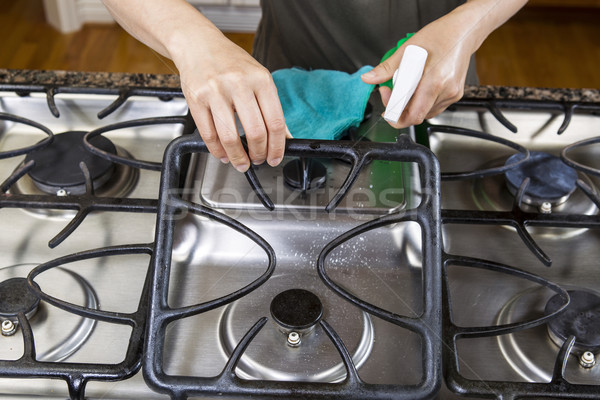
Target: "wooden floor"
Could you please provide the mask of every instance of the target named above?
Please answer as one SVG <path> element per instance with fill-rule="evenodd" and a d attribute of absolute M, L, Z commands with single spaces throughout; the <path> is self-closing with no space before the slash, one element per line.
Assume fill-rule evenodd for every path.
<path fill-rule="evenodd" d="M 491 35 L 477 54 L 478 72 L 482 84 L 545 87 L 600 88 L 600 9 L 566 9 L 530 7 L 525 9 Z M 79 33 L 61 34 L 45 23 L 42 4 L 42 0 L 20 0 L 16 1 L 4 1 L 0 10 L 0 35 L 3 39 L 0 49 L 0 68 L 27 69 L 50 69 L 117 72 L 176 73 L 174 65 L 131 37 L 116 24 L 102 25 L 86 25 Z M 231 39 L 247 50 L 251 49 L 253 36 L 249 34 L 228 34 Z"/>

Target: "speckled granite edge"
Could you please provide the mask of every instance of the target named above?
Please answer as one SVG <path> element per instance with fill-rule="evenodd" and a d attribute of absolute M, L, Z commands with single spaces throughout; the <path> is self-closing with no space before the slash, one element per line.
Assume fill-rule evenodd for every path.
<path fill-rule="evenodd" d="M 464 98 L 483 99 L 516 100 L 548 101 L 567 102 L 600 103 L 600 89 L 594 89 L 543 88 L 521 87 L 488 86 L 466 86 L 465 91 Z"/>
<path fill-rule="evenodd" d="M 147 88 L 180 89 L 180 81 L 177 75 L 92 72 L 39 70 L 20 70 L 0 69 L 0 84 L 9 84 L 39 86 L 57 86 L 80 87 L 108 89 L 131 88 Z M 521 100 L 571 102 L 600 103 L 600 89 L 565 89 L 497 86 L 466 86 L 463 98 L 476 99 Z"/>
<path fill-rule="evenodd" d="M 176 75 L 125 73 L 90 72 L 68 71 L 36 70 L 22 70 L 0 69 L 0 84 L 12 84 L 36 86 L 54 86 L 77 87 L 100 88 L 110 89 L 131 87 L 140 88 L 163 88 L 180 89 L 180 84 L 179 76 Z"/>

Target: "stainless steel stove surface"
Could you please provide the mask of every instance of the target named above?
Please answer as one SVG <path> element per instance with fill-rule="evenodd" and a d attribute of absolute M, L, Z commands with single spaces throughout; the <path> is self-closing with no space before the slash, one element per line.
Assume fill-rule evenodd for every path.
<path fill-rule="evenodd" d="M 117 165 L 93 196 L 70 195 L 71 189 L 67 184 L 45 193 L 27 174 L 15 182 L 2 197 L 0 215 L 0 281 L 26 277 L 37 266 L 61 257 L 98 248 L 135 243 L 151 243 L 153 239 L 160 172 Z M 56 94 L 55 101 L 60 117 L 51 115 L 45 94 L 36 93 L 23 97 L 4 91 L 0 100 L 1 121 L 0 152 L 18 151 L 48 137 L 41 129 L 7 118 L 14 115 L 34 121 L 52 131 L 59 140 L 66 131 L 86 132 L 123 121 L 164 116 L 185 116 L 188 107 L 182 97 L 164 101 L 148 96 L 133 97 L 102 121 L 96 115 L 115 100 L 115 94 L 96 94 L 82 89 L 80 93 Z M 139 361 L 124 361 L 128 354 L 133 327 L 127 324 L 117 324 L 76 315 L 42 300 L 30 319 L 37 360 L 85 369 L 84 364 L 122 364 L 121 371 L 139 365 Z M 42 274 L 34 280 L 45 293 L 79 306 L 127 314 L 137 312 L 150 256 L 142 253 L 123 256 L 107 256 L 70 263 Z M 127 127 L 104 134 L 116 147 L 118 154 L 138 160 L 160 162 L 165 148 L 170 140 L 182 134 L 183 125 L 170 123 L 151 126 Z M 8 398 L 18 395 L 69 397 L 65 381 L 52 379 L 0 379 L 0 393 Z M 153 396 L 139 375 L 133 384 L 89 382 L 86 395 L 97 398 Z M 77 142 L 61 150 L 46 167 L 55 177 L 85 181 L 76 161 L 72 171 L 58 171 L 73 153 L 84 153 L 82 135 Z M 0 359 L 17 361 L 24 353 L 22 329 L 20 325 L 13 336 L 0 336 Z M 71 235 L 54 240 L 77 214 L 78 208 L 99 207 L 91 211 Z M 22 165 L 28 155 L 0 159 L 2 182 Z M 14 366 L 3 365 L 2 374 L 18 373 Z M 34 368 L 19 372 L 20 376 L 35 377 Z M 11 317 L 1 316 L 2 321 L 15 320 L 17 308 Z M 2 299 L 10 295 L 11 291 L 2 291 Z M 122 207 L 120 212 L 107 210 Z M 57 247 L 49 248 L 50 240 Z"/>
<path fill-rule="evenodd" d="M 461 180 L 446 179 L 442 184 L 442 199 L 448 299 L 445 324 L 453 327 L 445 330 L 445 372 L 448 382 L 456 383 L 456 390 L 470 390 L 472 394 L 510 397 L 527 394 L 531 397 L 572 396 L 579 398 L 597 398 L 600 394 L 598 384 L 599 368 L 580 365 L 580 359 L 587 350 L 596 356 L 600 329 L 597 304 L 593 299 L 600 294 L 600 283 L 597 271 L 600 248 L 598 244 L 598 196 L 599 174 L 585 174 L 560 162 L 561 153 L 571 160 L 597 170 L 600 166 L 600 148 L 592 144 L 565 152 L 568 145 L 597 137 L 600 130 L 598 111 L 573 116 L 567 129 L 558 136 L 565 114 L 555 109 L 535 110 L 535 104 L 524 110 L 504 110 L 505 117 L 518 128 L 518 133 L 511 132 L 489 113 L 479 109 L 466 109 L 444 114 L 430 122 L 435 125 L 454 126 L 486 132 L 529 149 L 532 161 L 497 175 Z M 478 140 L 465 136 L 437 132 L 434 126 L 430 139 L 433 150 L 439 158 L 443 176 L 462 171 L 484 170 L 505 165 L 514 150 L 487 140 Z M 550 282 L 571 293 L 571 307 L 578 307 L 572 292 L 591 294 L 578 311 L 560 314 L 545 324 L 526 326 L 514 332 L 501 328 L 542 318 L 565 303 Z M 515 206 L 515 191 L 509 181 L 516 171 L 525 171 L 530 180 L 528 188 L 524 188 L 521 206 Z M 569 357 L 563 355 L 566 365 L 562 375 L 559 353 L 569 335 L 577 335 L 577 342 Z M 549 332 L 554 324 L 562 325 L 562 340 Z M 545 189 L 564 193 L 553 198 Z M 587 195 L 579 186 L 588 187 L 591 194 Z M 523 271 L 520 277 L 514 274 L 515 268 Z M 554 301 L 554 308 L 548 307 L 550 301 Z M 549 383 L 542 386 L 530 383 Z M 561 187 L 568 180 L 567 188 Z"/>
<path fill-rule="evenodd" d="M 578 104 L 567 126 L 562 103 L 472 101 L 467 99 L 422 126 L 397 132 L 380 119 L 377 105 L 372 116 L 350 134 L 350 142 L 290 141 L 281 167 L 257 166 L 246 176 L 208 156 L 196 135 L 188 135 L 185 101 L 179 96 L 164 102 L 159 93 L 132 97 L 101 121 L 95 115 L 114 100 L 116 94 L 60 93 L 54 97 L 60 117 L 53 116 L 42 93 L 19 96 L 7 89 L 0 98 L 0 173 L 4 194 L 0 195 L 0 318 L 5 336 L 0 337 L 0 394 L 5 397 L 28 396 L 87 398 L 428 398 L 455 399 L 462 394 L 480 398 L 559 397 L 600 398 L 599 368 L 593 364 L 600 349 L 599 215 L 600 145 L 593 142 L 600 132 L 600 106 Z M 48 137 L 43 127 L 55 134 L 53 146 L 70 136 L 76 137 L 49 161 L 42 155 L 51 145 L 13 154 Z M 85 140 L 111 154 L 94 159 L 84 143 L 77 157 L 67 151 Z M 62 172 L 46 179 L 42 164 Z M 567 146 L 583 140 L 592 141 L 564 151 Z M 14 120 L 14 114 L 42 125 Z"/>

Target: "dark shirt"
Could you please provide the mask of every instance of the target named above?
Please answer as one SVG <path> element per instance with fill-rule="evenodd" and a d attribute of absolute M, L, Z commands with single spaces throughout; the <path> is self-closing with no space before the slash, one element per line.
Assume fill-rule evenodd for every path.
<path fill-rule="evenodd" d="M 364 65 L 377 65 L 383 55 L 408 33 L 417 31 L 427 24 L 453 10 L 466 0 L 261 0 L 262 16 L 255 38 L 253 56 L 271 71 L 284 68 L 299 67 L 307 69 L 332 69 L 350 72 L 354 72 Z M 476 83 L 476 75 L 471 69 L 468 83 Z"/>

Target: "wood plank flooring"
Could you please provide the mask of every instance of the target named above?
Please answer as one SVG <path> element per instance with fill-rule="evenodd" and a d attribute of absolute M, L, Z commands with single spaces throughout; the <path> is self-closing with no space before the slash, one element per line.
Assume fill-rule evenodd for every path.
<path fill-rule="evenodd" d="M 546 87 L 600 88 L 600 9 L 594 8 L 569 9 L 552 7 L 527 7 L 489 37 L 477 54 L 478 71 L 481 84 Z M 160 73 L 177 73 L 173 63 L 136 41 L 117 25 L 87 24 L 79 32 L 62 35 L 45 22 L 41 0 L 24 0 L 12 1 L 2 0 L 0 10 L 0 35 L 3 39 L 0 48 L 0 68 L 31 69 L 52 69 L 94 71 Z M 253 34 L 228 34 L 229 38 L 250 52 L 252 44 Z"/>

